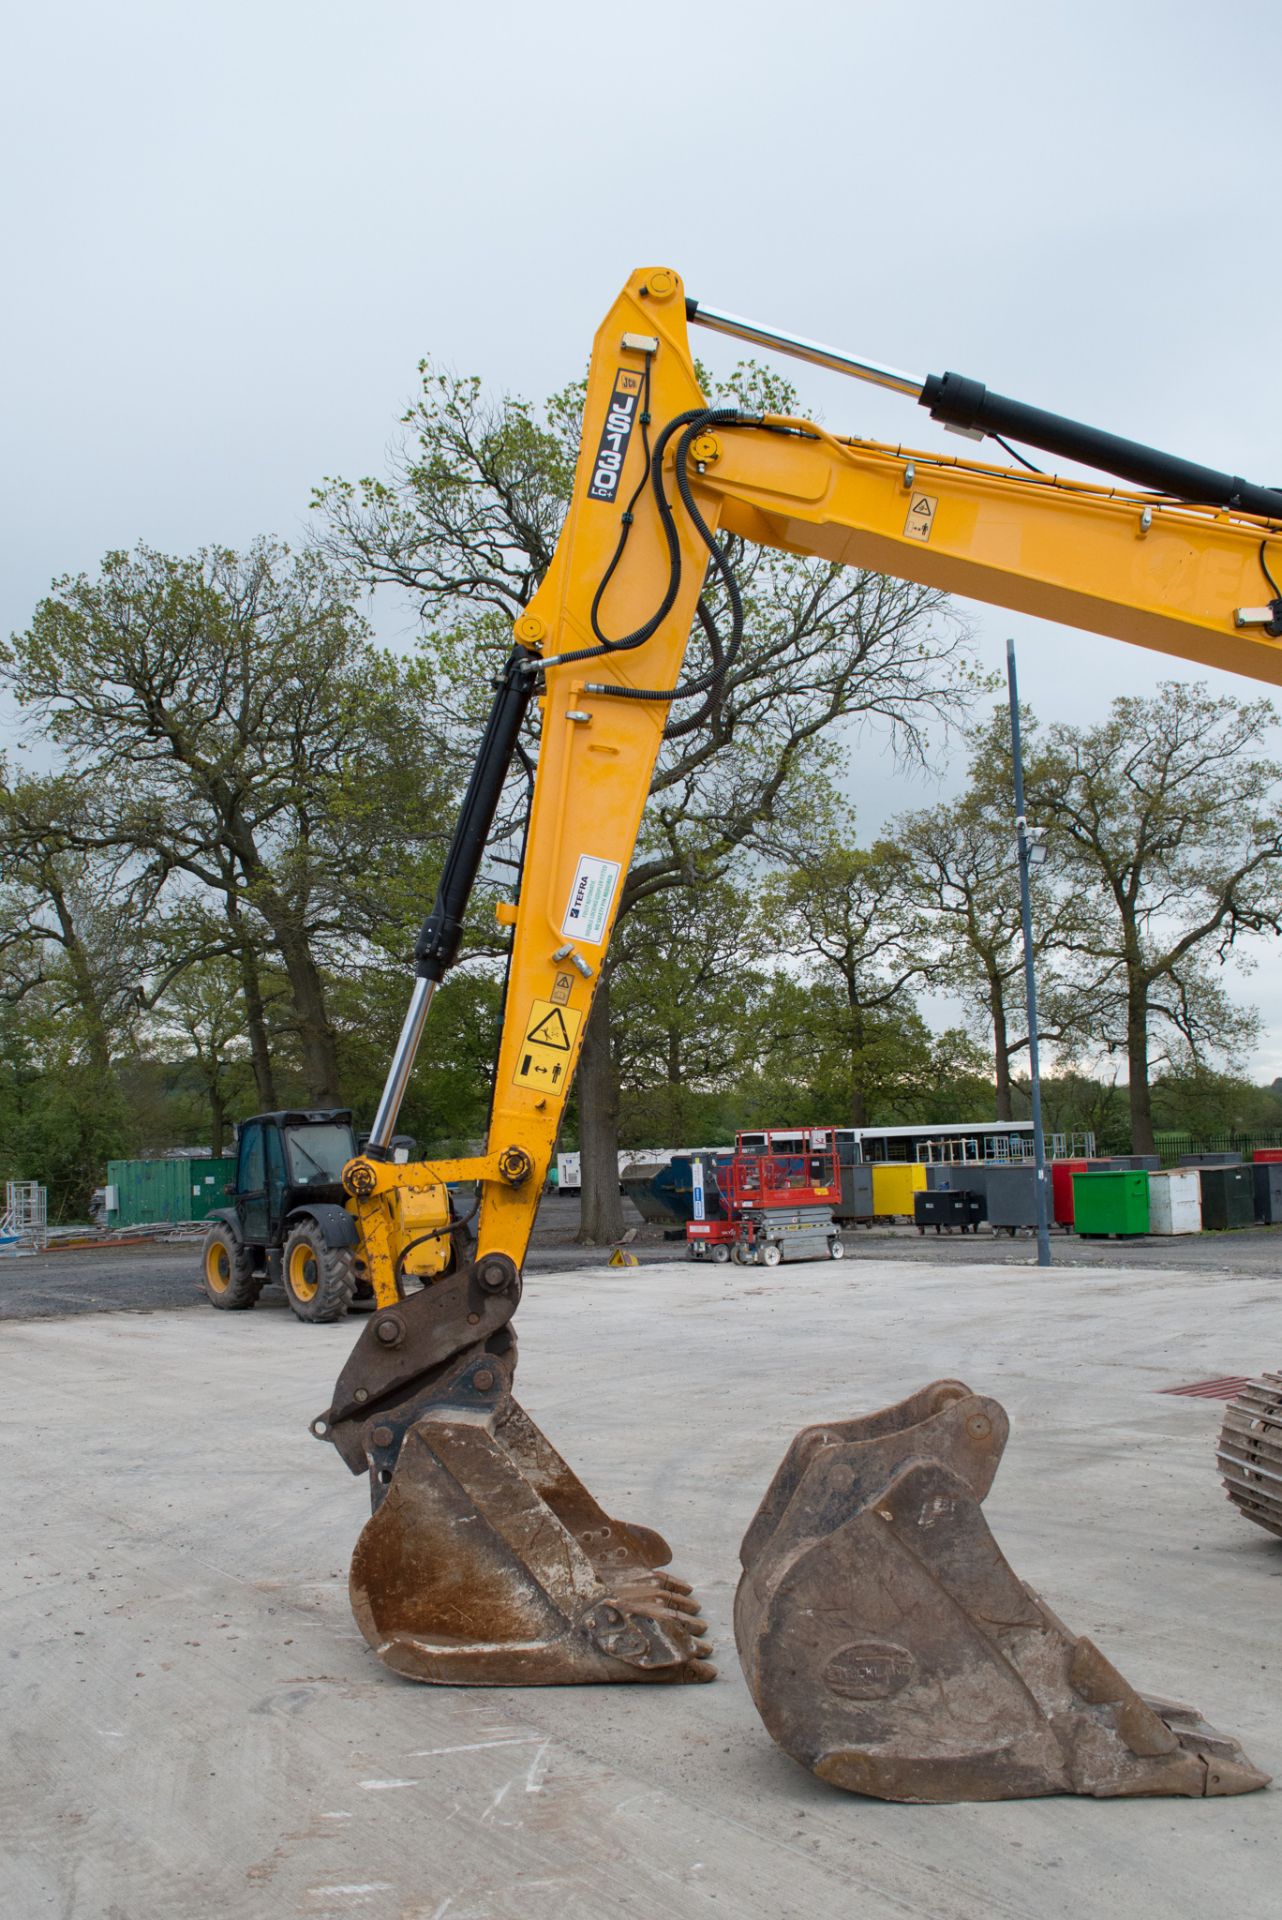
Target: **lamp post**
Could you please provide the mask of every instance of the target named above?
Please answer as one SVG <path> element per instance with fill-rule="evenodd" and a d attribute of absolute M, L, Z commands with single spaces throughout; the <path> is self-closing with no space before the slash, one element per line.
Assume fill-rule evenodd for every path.
<path fill-rule="evenodd" d="M 1050 1267 L 1049 1216 L 1044 1133 L 1042 1119 L 1040 1069 L 1029 869 L 1044 862 L 1046 850 L 1039 836 L 1030 835 L 1026 818 L 1014 639 L 1007 638 L 1007 668 L 1010 707 L 1016 829 L 1030 1060 L 1031 1103 L 1034 1135 L 1036 1217 L 1039 1266 Z"/>

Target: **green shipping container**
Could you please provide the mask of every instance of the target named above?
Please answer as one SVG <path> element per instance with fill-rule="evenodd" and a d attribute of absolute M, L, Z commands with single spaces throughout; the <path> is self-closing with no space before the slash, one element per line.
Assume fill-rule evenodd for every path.
<path fill-rule="evenodd" d="M 1078 1235 L 1121 1236 L 1147 1235 L 1150 1222 L 1148 1172 L 1141 1170 L 1107 1170 L 1073 1174 L 1075 1227 Z"/>
<path fill-rule="evenodd" d="M 234 1179 L 235 1161 L 229 1158 L 205 1159 L 120 1160 L 108 1162 L 107 1181 L 109 1203 L 107 1218 L 109 1226 L 124 1227 L 160 1222 L 202 1221 L 215 1209 L 226 1204 L 225 1186 Z"/>

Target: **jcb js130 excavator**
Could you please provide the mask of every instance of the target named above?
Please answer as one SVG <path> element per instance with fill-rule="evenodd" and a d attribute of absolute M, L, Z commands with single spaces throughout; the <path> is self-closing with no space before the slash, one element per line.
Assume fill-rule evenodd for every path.
<path fill-rule="evenodd" d="M 662 738 L 707 719 L 740 644 L 744 609 L 720 533 L 859 565 L 1282 684 L 1282 601 L 1269 573 L 1269 541 L 1282 522 L 1282 495 L 1024 406 L 953 374 L 922 380 L 736 319 L 688 300 L 675 272 L 635 272 L 594 340 L 574 495 L 550 569 L 515 630 L 437 896 L 417 941 L 414 990 L 367 1148 L 342 1174 L 377 1303 L 313 1431 L 369 1480 L 373 1507 L 350 1571 L 353 1609 L 370 1646 L 391 1669 L 422 1681 L 474 1684 L 711 1680 L 704 1623 L 659 1534 L 606 1515 L 512 1397 L 521 1267 Z M 956 1382 L 939 1382 L 891 1410 L 808 1430 L 794 1442 L 745 1541 L 737 1620 L 740 1657 L 767 1727 L 796 1758 L 836 1784 L 889 1798 L 939 1800 L 1075 1791 L 1100 1795 L 1240 1792 L 1265 1783 L 1236 1747 L 1185 1710 L 1143 1701 L 1086 1640 L 1076 1640 L 1009 1570 L 978 1511 L 1006 1438 L 1002 1409 Z M 433 992 L 457 957 L 465 911 L 530 701 L 542 706 L 538 761 L 517 900 L 498 909 L 514 935 L 486 1153 L 475 1158 L 395 1166 L 388 1150 Z M 807 420 L 706 405 L 687 339 L 691 321 L 900 390 L 961 431 L 1010 437 L 1133 482 L 1134 492 L 836 436 Z M 445 1184 L 477 1182 L 476 1247 L 460 1247 Z M 682 658 L 696 616 L 709 634 L 711 667 L 683 683 Z M 720 576 L 731 619 L 723 635 L 699 602 L 709 570 Z M 426 1285 L 405 1287 L 409 1256 Z"/>

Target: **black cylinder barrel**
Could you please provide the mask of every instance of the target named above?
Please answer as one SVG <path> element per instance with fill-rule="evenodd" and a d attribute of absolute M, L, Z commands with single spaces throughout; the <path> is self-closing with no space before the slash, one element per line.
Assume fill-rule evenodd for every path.
<path fill-rule="evenodd" d="M 1003 436 L 1115 476 L 1150 491 L 1168 494 L 1187 502 L 1227 508 L 1282 520 L 1282 491 L 1261 486 L 989 391 L 982 382 L 949 372 L 927 377 L 918 400 L 936 420 L 953 427 Z"/>

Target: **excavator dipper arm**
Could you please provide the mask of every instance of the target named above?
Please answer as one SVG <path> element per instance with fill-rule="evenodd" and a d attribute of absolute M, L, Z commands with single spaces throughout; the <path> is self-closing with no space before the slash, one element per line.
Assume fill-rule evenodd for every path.
<path fill-rule="evenodd" d="M 634 273 L 595 336 L 573 495 L 548 575 L 519 619 L 437 898 L 416 947 L 416 985 L 367 1151 L 343 1171 L 377 1304 L 314 1431 L 370 1480 L 373 1510 L 352 1563 L 353 1610 L 372 1647 L 391 1668 L 421 1680 L 473 1684 L 712 1678 L 696 1602 L 664 1568 L 668 1546 L 650 1529 L 609 1519 L 511 1396 L 520 1270 L 625 886 L 664 729 L 698 725 L 738 647 L 743 607 L 717 529 L 777 548 L 882 571 L 1282 684 L 1282 601 L 1254 607 L 1270 579 L 1267 553 L 1282 497 L 1141 449 L 1053 420 L 951 375 L 932 383 L 846 366 L 923 399 L 941 418 L 1034 435 L 1185 495 L 1130 493 L 835 436 L 807 421 L 707 406 L 694 370 L 687 319 L 726 322 L 687 300 L 677 274 L 659 267 Z M 739 1649 L 764 1718 L 789 1751 L 837 1783 L 898 1797 L 942 1798 L 1016 1791 L 1192 1792 L 1206 1772 L 1179 1762 L 1130 1769 L 1118 1753 L 1174 1754 L 1179 1737 L 1028 1595 L 1028 1634 L 996 1643 L 980 1615 L 1004 1581 L 1002 1606 L 1016 1586 L 976 1512 L 1000 1452 L 1001 1411 L 947 1382 L 899 1409 L 801 1436 L 745 1542 Z M 464 914 L 531 700 L 540 708 L 538 759 L 517 901 L 498 910 L 514 934 L 485 1155 L 397 1167 L 387 1153 L 433 991 L 457 956 Z M 878 1554 L 893 1552 L 909 1605 L 930 1602 L 955 1633 L 873 1657 L 891 1627 L 877 1612 Z M 682 686 L 683 657 L 710 565 L 723 575 L 732 630 L 712 641 L 713 669 Z M 860 1557 L 868 1620 L 850 1614 L 854 1650 L 807 1644 L 804 1617 L 851 1584 L 851 1555 Z M 986 1757 L 983 1700 L 997 1673 L 1021 1712 L 1018 1765 Z M 972 1725 L 960 1748 L 934 1738 L 928 1704 L 955 1669 Z M 955 1565 L 933 1568 L 926 1534 L 949 1501 Z M 476 1248 L 448 1201 L 448 1182 L 477 1183 Z M 833 1708 L 832 1677 L 842 1700 L 878 1697 L 877 1711 Z M 1040 1695 L 1027 1662 L 1060 1661 Z M 886 1703 L 902 1687 L 911 1726 Z"/>

